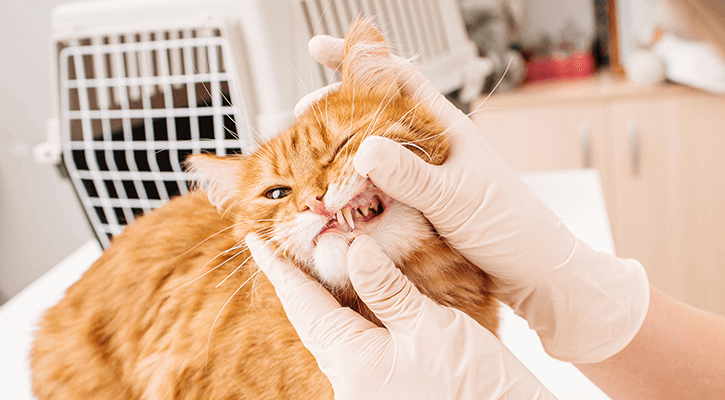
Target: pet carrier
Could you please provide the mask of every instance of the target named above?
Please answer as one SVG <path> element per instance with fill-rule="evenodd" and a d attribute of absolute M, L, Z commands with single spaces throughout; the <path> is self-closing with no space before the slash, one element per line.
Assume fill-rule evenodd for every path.
<path fill-rule="evenodd" d="M 361 15 L 375 18 L 399 55 L 416 56 L 433 83 L 444 93 L 461 88 L 476 93 L 491 65 L 476 56 L 475 48 L 468 39 L 455 1 L 437 0 L 174 0 L 115 0 L 67 4 L 54 11 L 54 117 L 48 123 L 48 140 L 36 147 L 35 156 L 41 162 L 57 164 L 71 181 L 96 236 L 103 247 L 137 217 L 188 191 L 190 176 L 183 170 L 183 161 L 189 154 L 206 152 L 224 156 L 249 151 L 260 141 L 271 137 L 291 121 L 293 106 L 304 94 L 335 79 L 332 73 L 318 67 L 307 53 L 306 41 L 317 32 L 341 37 L 352 20 Z"/>

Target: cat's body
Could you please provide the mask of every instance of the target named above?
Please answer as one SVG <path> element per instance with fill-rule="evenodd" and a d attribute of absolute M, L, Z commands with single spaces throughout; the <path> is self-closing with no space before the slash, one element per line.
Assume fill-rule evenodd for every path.
<path fill-rule="evenodd" d="M 461 309 L 495 333 L 497 322 L 497 304 L 488 294 L 491 279 L 448 246 L 418 211 L 392 200 L 353 171 L 353 155 L 366 134 L 381 135 L 406 144 L 426 160 L 440 165 L 449 151 L 442 128 L 417 102 L 399 94 L 381 36 L 366 22 L 359 22 L 347 36 L 342 88 L 313 105 L 294 125 L 251 155 L 226 159 L 196 155 L 190 165 L 204 176 L 204 190 L 176 199 L 139 220 L 124 231 L 58 305 L 49 310 L 42 321 L 31 359 L 34 391 L 40 399 L 332 399 L 331 387 L 287 320 L 270 283 L 259 273 L 242 241 L 248 232 L 258 232 L 288 259 L 329 288 L 339 301 L 379 324 L 350 288 L 345 271 L 345 254 L 350 241 L 359 234 L 370 234 L 419 289 L 437 302 Z"/>

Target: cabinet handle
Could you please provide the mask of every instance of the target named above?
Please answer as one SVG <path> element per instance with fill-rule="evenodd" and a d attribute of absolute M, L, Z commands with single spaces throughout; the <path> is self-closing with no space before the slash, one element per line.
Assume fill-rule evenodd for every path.
<path fill-rule="evenodd" d="M 579 135 L 581 150 L 583 165 L 584 168 L 591 168 L 591 155 L 590 132 L 590 128 L 586 125 L 581 125 L 579 129 Z"/>
<path fill-rule="evenodd" d="M 628 124 L 628 136 L 629 142 L 631 163 L 632 173 L 635 177 L 639 175 L 640 149 L 640 142 L 638 124 L 636 120 L 631 120 Z"/>

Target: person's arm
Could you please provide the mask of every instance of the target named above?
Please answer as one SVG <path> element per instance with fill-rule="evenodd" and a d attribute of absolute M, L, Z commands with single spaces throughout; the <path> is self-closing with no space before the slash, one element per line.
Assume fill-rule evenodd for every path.
<path fill-rule="evenodd" d="M 628 346 L 618 353 L 604 361 L 594 364 L 576 364 L 577 368 L 614 399 L 725 399 L 725 318 L 699 310 L 679 302 L 652 288 L 649 309 L 642 328 Z"/>

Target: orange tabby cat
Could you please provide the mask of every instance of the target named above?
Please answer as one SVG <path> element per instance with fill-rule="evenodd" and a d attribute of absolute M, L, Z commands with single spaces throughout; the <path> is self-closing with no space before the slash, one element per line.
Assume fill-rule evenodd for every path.
<path fill-rule="evenodd" d="M 204 155 L 192 156 L 189 166 L 203 176 L 202 190 L 175 199 L 129 226 L 79 281 L 68 290 L 65 298 L 44 315 L 31 357 L 34 393 L 42 399 L 332 399 L 332 388 L 290 325 L 270 283 L 259 273 L 242 241 L 248 232 L 257 231 L 285 257 L 329 288 L 341 303 L 380 323 L 351 290 L 345 270 L 346 251 L 351 239 L 362 233 L 373 235 L 384 250 L 421 291 L 439 303 L 459 308 L 495 333 L 497 322 L 497 303 L 487 294 L 490 278 L 449 247 L 419 212 L 391 199 L 355 172 L 352 163 L 356 149 L 366 135 L 381 135 L 403 143 L 425 160 L 437 164 L 444 162 L 449 148 L 442 128 L 428 112 L 410 98 L 401 95 L 392 72 L 392 60 L 379 32 L 368 21 L 355 22 L 346 39 L 341 88 L 321 99 L 291 127 L 250 155 L 226 158 Z"/>

